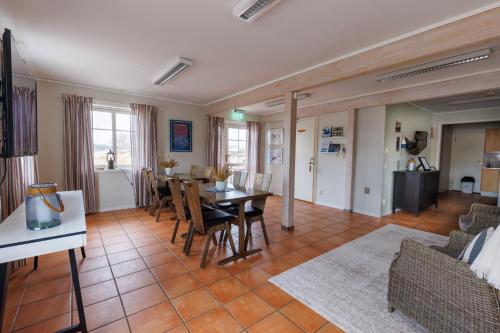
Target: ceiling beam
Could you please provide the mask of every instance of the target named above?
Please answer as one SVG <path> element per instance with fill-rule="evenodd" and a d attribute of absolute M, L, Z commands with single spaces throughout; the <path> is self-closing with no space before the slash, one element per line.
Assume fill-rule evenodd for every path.
<path fill-rule="evenodd" d="M 429 60 L 433 57 L 490 42 L 500 40 L 500 7 L 493 9 L 396 41 L 347 58 L 324 65 L 296 75 L 286 78 L 211 104 L 205 107 L 208 114 L 213 114 L 239 107 L 253 104 L 279 97 L 290 91 L 300 91 L 328 84 L 336 81 L 385 69 L 392 67 L 405 65 L 413 62 Z"/>
<path fill-rule="evenodd" d="M 349 110 L 375 106 L 396 104 L 451 96 L 500 88 L 500 70 L 485 74 L 477 74 L 453 79 L 449 79 L 424 85 L 404 88 L 396 90 L 338 101 L 334 101 L 309 107 L 300 108 L 297 113 L 299 118 L 308 117 L 327 113 L 347 111 Z M 275 114 L 275 119 L 279 114 Z"/>

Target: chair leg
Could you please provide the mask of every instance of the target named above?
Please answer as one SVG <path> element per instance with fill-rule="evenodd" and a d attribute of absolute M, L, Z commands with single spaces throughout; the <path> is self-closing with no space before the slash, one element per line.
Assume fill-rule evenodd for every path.
<path fill-rule="evenodd" d="M 154 198 L 150 207 L 149 214 L 149 215 L 153 216 L 156 210 L 157 200 L 158 199 Z"/>
<path fill-rule="evenodd" d="M 34 263 L 33 270 L 37 270 L 38 266 L 38 258 L 40 257 L 36 256 L 34 258 Z"/>
<path fill-rule="evenodd" d="M 166 203 L 166 198 L 162 198 L 160 202 L 158 213 L 156 218 L 156 222 L 158 222 L 159 221 L 162 209 L 165 207 Z"/>
<path fill-rule="evenodd" d="M 86 253 L 84 248 L 82 245 L 81 249 L 81 253 L 83 258 L 86 258 Z"/>
<path fill-rule="evenodd" d="M 261 225 L 263 233 L 265 239 L 265 243 L 268 245 L 270 245 L 270 244 L 266 228 L 263 216 L 261 215 L 259 218 Z"/>
<path fill-rule="evenodd" d="M 178 218 L 177 217 L 176 222 L 174 228 L 172 237 L 171 242 L 173 245 L 175 242 L 175 240 L 178 229 L 180 223 L 180 219 Z"/>
<path fill-rule="evenodd" d="M 207 234 L 206 238 L 202 254 L 202 256 L 200 264 L 200 268 L 204 268 L 205 266 L 205 262 L 207 257 L 210 244 L 213 233 L 212 229 L 211 231 L 210 229 L 208 236 Z"/>
<path fill-rule="evenodd" d="M 236 253 L 236 249 L 233 238 L 231 234 L 231 225 L 228 223 L 226 223 L 226 232 L 230 245 L 233 255 L 237 254 Z"/>
<path fill-rule="evenodd" d="M 217 246 L 218 244 L 217 239 L 215 233 L 216 232 L 212 233 L 211 239 L 213 244 L 215 245 L 213 246 Z"/>
<path fill-rule="evenodd" d="M 223 230 L 221 231 L 220 232 L 219 239 L 219 243 L 221 243 L 222 245 L 225 235 L 225 231 Z"/>
<path fill-rule="evenodd" d="M 186 237 L 184 248 L 184 252 L 186 256 L 189 256 L 191 248 L 192 242 L 194 235 L 194 228 L 192 222 L 190 222 L 188 233 Z"/>
<path fill-rule="evenodd" d="M 249 239 L 251 238 L 251 232 L 252 222 L 247 220 L 246 223 L 246 227 L 245 240 L 244 238 L 245 244 L 245 249 L 249 249 L 248 248 Z"/>

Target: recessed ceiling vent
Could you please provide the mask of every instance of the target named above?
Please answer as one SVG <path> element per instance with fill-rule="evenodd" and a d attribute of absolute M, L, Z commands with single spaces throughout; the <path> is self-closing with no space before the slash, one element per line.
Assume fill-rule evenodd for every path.
<path fill-rule="evenodd" d="M 189 59 L 181 57 L 177 57 L 174 61 L 163 70 L 153 81 L 154 84 L 159 85 L 164 85 L 170 80 L 177 76 L 185 70 L 194 65 L 193 61 Z"/>
<path fill-rule="evenodd" d="M 246 22 L 251 22 L 255 20 L 283 0 L 242 0 L 234 7 L 233 11 L 233 15 Z"/>
<path fill-rule="evenodd" d="M 492 51 L 489 47 L 485 49 L 477 50 L 459 55 L 438 60 L 406 68 L 399 70 L 377 75 L 375 79 L 379 82 L 382 82 L 405 78 L 447 68 L 456 66 L 487 59 L 489 58 Z"/>

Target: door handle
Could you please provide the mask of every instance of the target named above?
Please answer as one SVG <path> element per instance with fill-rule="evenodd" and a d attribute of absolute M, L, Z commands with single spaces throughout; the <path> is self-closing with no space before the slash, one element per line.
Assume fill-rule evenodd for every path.
<path fill-rule="evenodd" d="M 314 158 L 310 158 L 310 160 L 308 164 L 309 166 L 309 172 L 312 172 L 312 167 L 315 163 L 314 160 Z"/>

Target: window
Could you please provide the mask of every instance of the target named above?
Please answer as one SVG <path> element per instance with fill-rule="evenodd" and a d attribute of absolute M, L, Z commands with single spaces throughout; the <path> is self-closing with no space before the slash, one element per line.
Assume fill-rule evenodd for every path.
<path fill-rule="evenodd" d="M 94 163 L 95 167 L 102 167 L 107 165 L 106 156 L 110 149 L 115 153 L 115 165 L 123 167 L 130 167 L 131 163 L 130 112 L 121 109 L 117 110 L 102 109 L 93 109 L 93 129 Z"/>
<path fill-rule="evenodd" d="M 247 129 L 244 127 L 233 125 L 229 125 L 227 128 L 226 138 L 227 136 L 227 150 L 226 150 L 229 155 L 229 162 L 231 167 L 236 170 L 246 170 L 247 146 Z"/>

